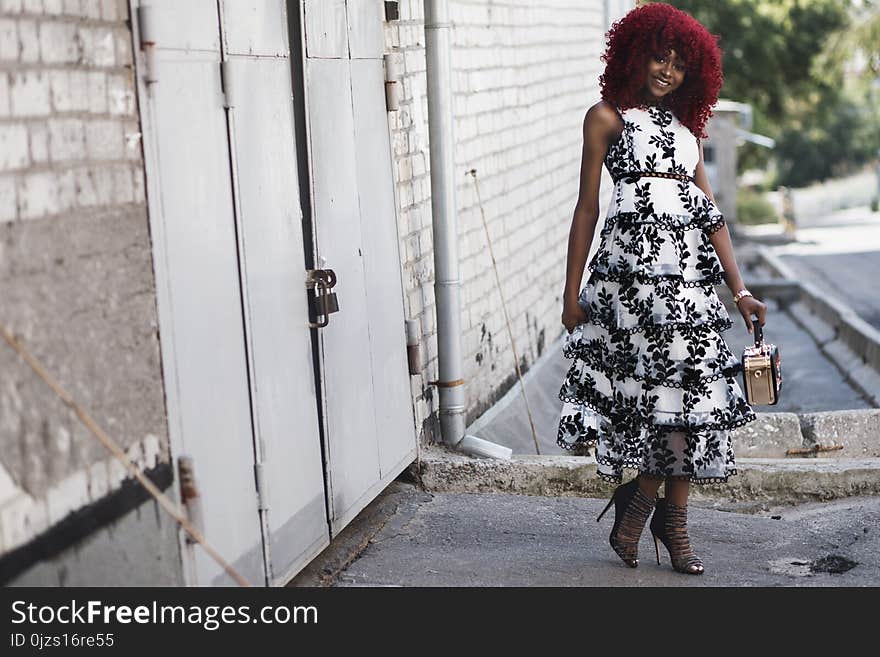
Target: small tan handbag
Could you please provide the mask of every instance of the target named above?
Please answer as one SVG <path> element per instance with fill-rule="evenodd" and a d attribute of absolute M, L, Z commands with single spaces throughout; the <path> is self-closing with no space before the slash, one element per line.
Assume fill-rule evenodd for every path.
<path fill-rule="evenodd" d="M 771 343 L 764 342 L 762 328 L 759 324 L 757 316 L 753 316 L 753 325 L 755 336 L 755 346 L 745 346 L 742 357 L 743 375 L 743 389 L 747 402 L 751 405 L 774 405 L 778 403 L 782 384 L 781 369 L 781 359 L 778 347 Z"/>

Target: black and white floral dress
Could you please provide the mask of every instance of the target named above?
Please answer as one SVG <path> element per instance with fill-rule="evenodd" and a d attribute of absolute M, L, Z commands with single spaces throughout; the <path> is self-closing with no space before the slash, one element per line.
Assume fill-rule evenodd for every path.
<path fill-rule="evenodd" d="M 721 336 L 733 323 L 713 286 L 723 282 L 723 269 L 708 236 L 725 223 L 717 206 L 692 180 L 699 157 L 697 137 L 667 108 L 646 105 L 619 111 L 625 127 L 606 155 L 605 164 L 616 184 L 596 253 L 588 265 L 590 275 L 577 300 L 589 317 L 564 338 L 563 355 L 573 360 L 558 394 L 563 403 L 557 437 L 560 447 L 595 446 L 598 474 L 608 481 L 621 482 L 624 467 L 659 476 L 686 478 L 695 483 L 722 482 L 736 472 L 730 430 L 757 419 L 736 379 L 743 366 Z M 646 176 L 634 172 L 672 173 L 686 178 Z"/>

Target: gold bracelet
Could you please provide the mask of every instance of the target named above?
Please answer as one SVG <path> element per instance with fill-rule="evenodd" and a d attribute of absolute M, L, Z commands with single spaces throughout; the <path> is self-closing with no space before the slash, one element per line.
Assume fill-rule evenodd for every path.
<path fill-rule="evenodd" d="M 743 288 L 735 294 L 733 298 L 736 303 L 743 298 L 747 296 L 754 296 L 747 289 Z"/>

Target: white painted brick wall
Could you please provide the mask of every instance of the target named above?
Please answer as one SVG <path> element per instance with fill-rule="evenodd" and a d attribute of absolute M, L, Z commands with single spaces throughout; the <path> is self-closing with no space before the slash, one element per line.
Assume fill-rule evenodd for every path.
<path fill-rule="evenodd" d="M 77 39 L 78 32 L 83 39 L 88 32 L 88 28 L 83 27 L 79 28 L 76 24 L 70 22 L 50 21 L 41 22 L 39 33 L 39 46 L 44 64 L 53 64 L 76 63 L 79 55 L 80 49 Z M 24 38 L 22 34 L 23 43 Z"/>
<path fill-rule="evenodd" d="M 0 222 L 12 220 L 17 215 L 17 199 L 16 182 L 12 177 L 0 175 Z"/>
<path fill-rule="evenodd" d="M 560 319 L 568 234 L 577 193 L 584 113 L 599 97 L 598 83 L 606 24 L 635 4 L 624 0 L 451 0 L 453 89 L 455 120 L 459 254 L 461 264 L 464 373 L 467 389 L 468 421 L 472 421 L 505 392 L 515 368 L 474 184 L 467 171 L 474 168 L 522 367 L 528 367 L 564 332 Z M 402 0 L 400 20 L 386 23 L 386 47 L 401 54 L 403 91 L 400 111 L 392 113 L 392 144 L 399 204 L 400 249 L 404 262 L 407 316 L 422 319 L 422 377 L 413 386 L 419 425 L 425 429 L 422 441 L 440 440 L 431 432 L 439 398 L 426 382 L 437 378 L 427 110 L 422 0 Z M 602 188 L 607 200 L 608 178 Z"/>
<path fill-rule="evenodd" d="M 132 47 L 126 0 L 1 0 L 0 5 L 0 207 L 0 222 L 56 217 L 133 203 L 143 204 L 142 165 L 132 61 Z"/>
<path fill-rule="evenodd" d="M 34 498 L 16 485 L 4 467 L 0 463 L 0 554 L 17 547 L 64 518 L 70 513 L 89 503 L 98 501 L 109 492 L 119 487 L 123 480 L 131 476 L 127 469 L 114 457 L 107 457 L 63 479 L 49 489 L 44 499 Z M 132 445 L 125 453 L 140 470 L 149 470 L 168 459 L 158 437 L 148 433 L 142 440 Z"/>
<path fill-rule="evenodd" d="M 127 0 L 0 0 L 0 223 L 35 221 L 60 223 L 117 209 L 145 212 L 144 177 L 132 62 L 132 49 Z M 96 501 L 118 485 L 128 473 L 112 459 L 103 459 L 52 484 L 44 497 L 36 498 L 17 486 L 0 464 L 0 554 L 23 543 L 82 505 Z M 145 435 L 128 451 L 139 465 L 150 469 L 167 449 L 155 435 Z"/>

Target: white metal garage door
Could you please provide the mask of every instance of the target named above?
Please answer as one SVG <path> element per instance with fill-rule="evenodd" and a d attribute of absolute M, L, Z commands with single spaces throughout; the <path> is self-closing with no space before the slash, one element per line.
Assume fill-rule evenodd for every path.
<path fill-rule="evenodd" d="M 326 409 L 331 522 L 334 534 L 341 529 L 416 457 L 416 438 L 407 364 L 401 268 L 398 243 L 388 120 L 385 108 L 383 56 L 383 8 L 380 0 L 304 0 L 305 77 L 313 208 L 317 252 L 338 276 L 336 287 L 340 308 L 320 334 Z"/>
<path fill-rule="evenodd" d="M 173 453 L 192 455 L 201 492 L 206 536 L 252 583 L 283 583 L 329 542 L 311 347 L 306 303 L 303 244 L 297 173 L 285 3 L 256 0 L 151 0 L 147 16 L 156 53 L 154 68 L 147 72 L 143 55 L 139 55 L 140 83 L 163 353 Z M 227 576 L 198 549 L 188 580 L 201 585 L 229 584 Z M 145 86 L 146 73 L 157 81 Z"/>
<path fill-rule="evenodd" d="M 416 439 L 407 368 L 402 286 L 382 63 L 382 3 L 375 0 L 285 2 L 281 0 L 150 0 L 150 9 L 142 14 L 155 57 L 138 54 L 139 83 L 171 446 L 174 456 L 192 455 L 201 492 L 206 538 L 253 583 L 284 584 L 416 457 Z M 305 286 L 305 246 L 315 250 L 316 261 L 336 272 L 339 309 L 318 333 L 321 409 L 318 405 Z M 305 104 L 312 227 L 315 244 L 303 244 L 293 102 Z M 293 97 L 286 11 L 298 12 L 305 55 L 305 99 Z M 228 577 L 198 549 L 187 568 L 188 581 L 202 585 L 230 584 Z M 318 410 L 324 415 L 324 461 Z"/>

